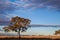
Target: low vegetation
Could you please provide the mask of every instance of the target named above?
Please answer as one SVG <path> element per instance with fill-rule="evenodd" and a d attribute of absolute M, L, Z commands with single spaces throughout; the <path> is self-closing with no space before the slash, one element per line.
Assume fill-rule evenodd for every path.
<path fill-rule="evenodd" d="M 58 31 L 55 31 L 55 35 L 60 35 L 60 30 L 56 30 Z"/>

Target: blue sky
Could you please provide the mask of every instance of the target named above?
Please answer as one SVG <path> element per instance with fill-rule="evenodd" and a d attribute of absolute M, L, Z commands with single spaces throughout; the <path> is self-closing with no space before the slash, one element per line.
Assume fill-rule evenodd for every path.
<path fill-rule="evenodd" d="M 20 10 L 13 12 L 18 14 L 14 14 L 19 16 L 21 17 L 28 18 L 31 20 L 31 24 L 45 24 L 50 25 L 48 24 L 53 25 L 59 25 L 60 23 L 60 12 L 56 11 L 57 10 L 45 9 L 36 9 L 38 10 L 34 10 L 30 11 L 32 10 L 27 11 L 29 10 L 24 10 L 20 12 Z"/>
<path fill-rule="evenodd" d="M 9 21 L 11 18 L 15 16 L 19 16 L 19 17 L 27 18 L 31 20 L 31 24 L 42 24 L 42 25 L 60 25 L 60 0 L 0 0 L 0 24 L 2 20 L 2 24 L 4 24 L 4 22 L 6 22 Z M 28 32 L 29 34 L 32 34 L 32 32 L 35 32 L 38 33 L 38 34 L 41 33 L 41 34 L 44 34 L 44 31 L 45 31 L 45 34 L 47 33 L 47 34 L 50 34 L 52 31 L 55 30 L 55 29 L 49 27 L 49 28 L 37 28 L 37 29 L 40 29 L 39 31 L 38 30 L 36 30 L 36 28 L 32 28 L 31 31 L 28 30 L 27 32 Z M 58 27 L 57 29 L 59 29 Z M 47 31 L 46 29 L 48 29 Z M 2 26 L 1 26 L 2 27 Z M 36 30 L 36 31 L 35 30 Z M 32 32 L 31 32 L 32 31 Z"/>
<path fill-rule="evenodd" d="M 9 21 L 10 19 L 11 18 L 15 16 L 21 16 L 19 17 L 29 18 L 31 20 L 31 24 L 42 24 L 46 25 L 44 24 L 51 25 L 60 25 L 60 0 L 0 0 L 0 21 Z"/>

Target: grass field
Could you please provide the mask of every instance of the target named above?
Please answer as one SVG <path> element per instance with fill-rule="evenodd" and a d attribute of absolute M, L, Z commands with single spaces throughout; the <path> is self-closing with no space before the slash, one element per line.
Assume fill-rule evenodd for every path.
<path fill-rule="evenodd" d="M 55 40 L 60 40 L 60 36 L 20 36 L 20 39 L 19 38 L 19 36 L 0 36 L 0 40 Z"/>

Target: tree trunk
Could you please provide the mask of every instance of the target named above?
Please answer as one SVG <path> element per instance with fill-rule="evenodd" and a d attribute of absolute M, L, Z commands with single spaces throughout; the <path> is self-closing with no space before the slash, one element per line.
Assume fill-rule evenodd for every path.
<path fill-rule="evenodd" d="M 20 40 L 20 28 L 18 29 L 19 31 L 18 32 L 19 36 L 19 40 Z"/>

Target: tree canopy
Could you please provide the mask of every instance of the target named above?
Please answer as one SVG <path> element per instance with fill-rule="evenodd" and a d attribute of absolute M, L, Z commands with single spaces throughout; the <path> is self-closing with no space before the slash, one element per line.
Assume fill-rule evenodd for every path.
<path fill-rule="evenodd" d="M 56 30 L 58 31 L 55 31 L 55 35 L 59 35 L 58 34 L 60 35 L 60 30 Z"/>
<path fill-rule="evenodd" d="M 26 30 L 27 30 L 27 28 L 29 25 L 31 21 L 31 20 L 24 18 L 16 16 L 17 17 L 12 17 L 10 21 L 10 24 L 6 27 L 2 28 L 6 31 L 16 31 L 16 33 L 19 28 L 22 32 Z"/>

